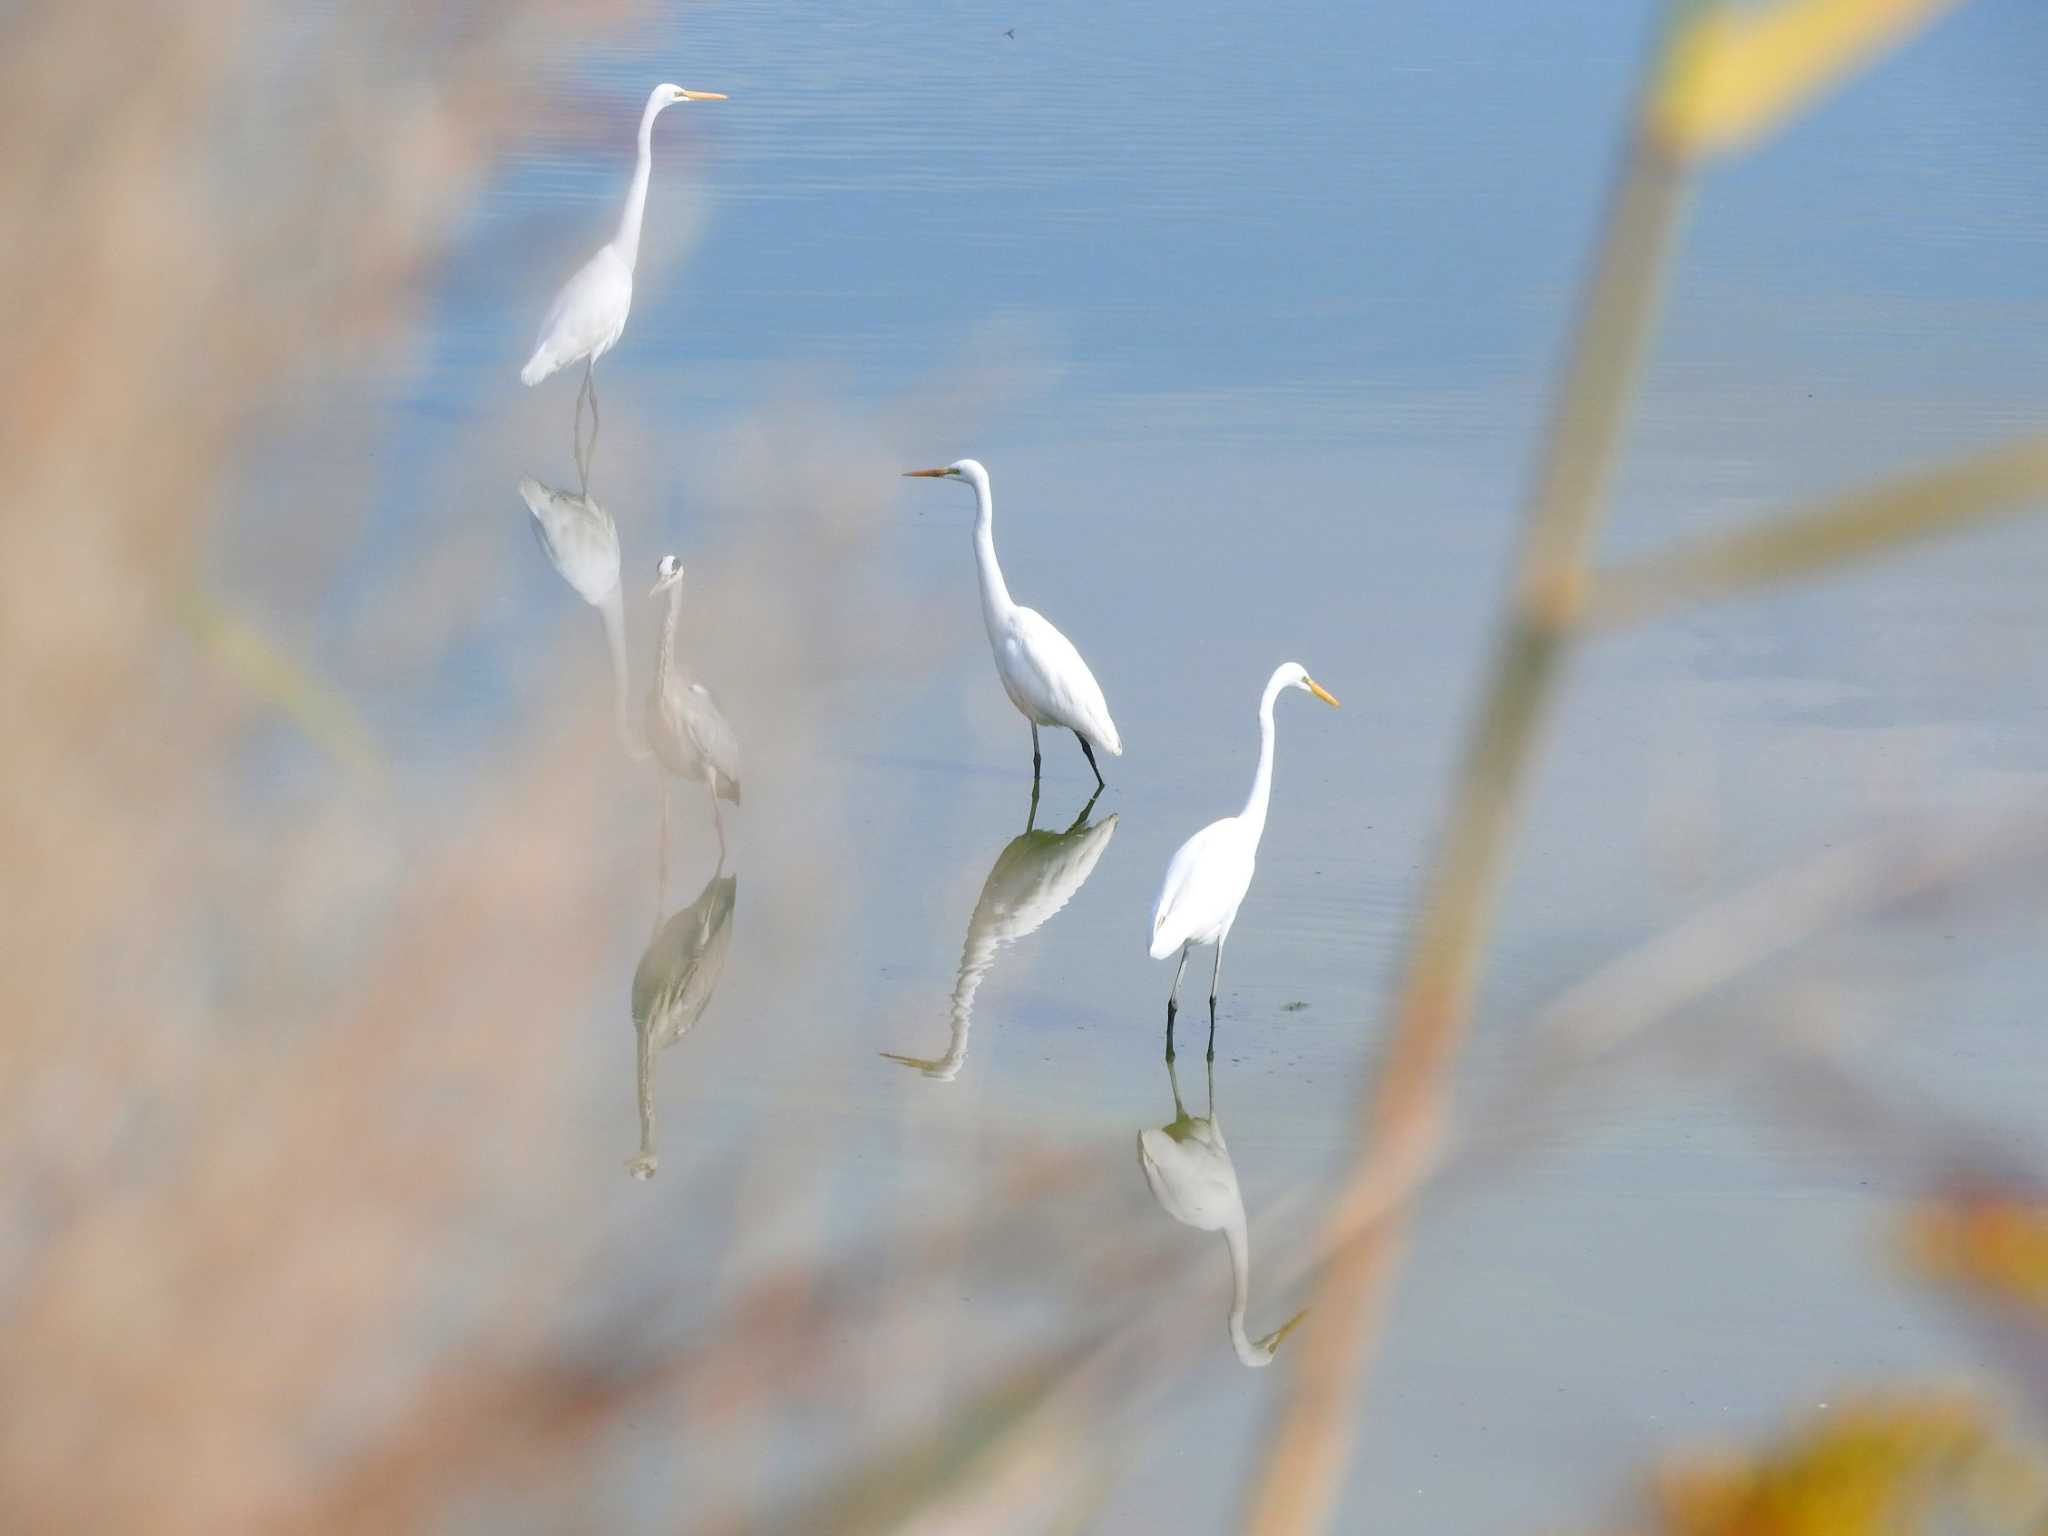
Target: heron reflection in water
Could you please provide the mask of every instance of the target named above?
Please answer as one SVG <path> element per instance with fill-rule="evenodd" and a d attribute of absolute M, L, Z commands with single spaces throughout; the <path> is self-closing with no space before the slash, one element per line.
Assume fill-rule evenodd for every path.
<path fill-rule="evenodd" d="M 1099 788 L 1064 832 L 1033 830 L 1038 800 L 1035 784 L 1026 831 L 1003 847 L 987 877 L 969 923 L 951 1003 L 951 1038 L 945 1055 L 932 1059 L 883 1052 L 889 1059 L 921 1071 L 928 1077 L 950 1082 L 959 1072 L 966 1054 L 974 998 L 999 949 L 1034 932 L 1069 902 L 1091 875 L 1115 831 L 1116 814 L 1090 825 L 1088 818 L 1100 793 Z"/>
<path fill-rule="evenodd" d="M 667 598 L 657 646 L 653 681 L 648 698 L 648 737 L 662 770 L 662 837 L 666 846 L 670 776 L 706 783 L 722 860 L 727 846 L 719 800 L 741 803 L 739 750 L 735 734 L 706 686 L 689 675 L 676 655 L 684 569 L 676 555 L 662 556 L 649 598 Z"/>
<path fill-rule="evenodd" d="M 637 966 L 632 985 L 631 1010 L 637 1037 L 637 1091 L 641 1147 L 626 1166 L 636 1178 L 651 1179 L 658 1167 L 653 1077 L 655 1053 L 674 1044 L 692 1029 L 704 1013 L 719 982 L 730 951 L 737 876 L 723 872 L 723 858 L 697 897 L 658 925 Z M 661 852 L 661 867 L 665 884 L 666 846 Z"/>
<path fill-rule="evenodd" d="M 1183 1106 L 1172 1056 L 1166 1060 L 1176 1118 L 1165 1126 L 1140 1130 L 1137 1140 L 1140 1164 L 1153 1195 L 1173 1219 L 1202 1231 L 1222 1231 L 1232 1264 L 1233 1293 L 1227 1328 L 1239 1360 L 1248 1368 L 1268 1366 L 1282 1341 L 1306 1313 L 1299 1313 L 1269 1335 L 1255 1341 L 1249 1338 L 1244 1325 L 1249 1302 L 1250 1270 L 1247 1219 L 1237 1175 L 1214 1108 L 1213 1059 L 1208 1065 L 1208 1115 L 1193 1118 Z"/>
<path fill-rule="evenodd" d="M 519 491 L 531 514 L 534 535 L 552 565 L 583 601 L 598 609 L 604 624 L 612 677 L 615 722 L 621 745 L 631 758 L 642 759 L 650 755 L 631 717 L 622 588 L 620 541 L 612 516 L 588 496 L 557 490 L 528 475 L 520 480 Z"/>

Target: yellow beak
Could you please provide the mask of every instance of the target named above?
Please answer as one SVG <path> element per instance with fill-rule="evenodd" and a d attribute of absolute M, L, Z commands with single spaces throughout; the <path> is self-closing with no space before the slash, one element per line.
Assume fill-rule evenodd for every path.
<path fill-rule="evenodd" d="M 941 467 L 905 472 L 903 477 L 926 477 L 933 478 L 949 476 L 952 472 L 949 468 Z"/>
<path fill-rule="evenodd" d="M 730 98 L 722 93 L 692 90 L 686 88 L 681 91 L 682 99 L 694 101 L 724 101 Z"/>
<path fill-rule="evenodd" d="M 1333 707 L 1339 707 L 1339 701 L 1319 684 L 1312 679 L 1305 678 L 1304 682 L 1312 694 L 1326 703 Z"/>

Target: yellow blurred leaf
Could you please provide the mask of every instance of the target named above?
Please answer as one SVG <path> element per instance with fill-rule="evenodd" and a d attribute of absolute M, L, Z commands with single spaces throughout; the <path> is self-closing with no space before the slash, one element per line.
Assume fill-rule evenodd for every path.
<path fill-rule="evenodd" d="M 1987 1407 L 1973 1396 L 1949 1390 L 1923 1389 L 1863 1398 L 1817 1414 L 1771 1445 L 1749 1455 L 1710 1449 L 1679 1456 L 1661 1466 L 1651 1485 L 1652 1529 L 1666 1536 L 1877 1536 L 1941 1527 L 1936 1511 L 1963 1511 L 1994 1529 L 2013 1529 L 2040 1509 L 2041 1484 L 2034 1455 L 2004 1438 Z"/>
<path fill-rule="evenodd" d="M 313 741 L 338 760 L 359 771 L 376 772 L 380 761 L 372 738 L 345 699 L 313 678 L 254 628 L 204 593 L 186 592 L 177 603 L 180 618 L 209 657 L 251 693 L 285 714 Z"/>
<path fill-rule="evenodd" d="M 2004 1199 L 1961 1199 L 1923 1204 L 1908 1216 L 1903 1233 L 1908 1264 L 1927 1280 L 2019 1305 L 2048 1322 L 2048 1205 Z"/>
<path fill-rule="evenodd" d="M 1752 8 L 1720 3 L 1703 4 L 1679 20 L 1663 72 L 1646 105 L 1650 131 L 1665 147 L 1685 158 L 1733 150 L 1771 130 L 1779 121 L 1958 2 L 1954 0 L 1781 0 Z"/>

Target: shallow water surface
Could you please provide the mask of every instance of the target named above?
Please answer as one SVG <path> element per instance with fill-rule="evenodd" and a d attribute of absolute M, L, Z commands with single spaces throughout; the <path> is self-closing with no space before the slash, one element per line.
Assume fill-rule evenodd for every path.
<path fill-rule="evenodd" d="M 1169 963 L 1145 958 L 1145 920 L 1171 850 L 1245 796 L 1264 677 L 1298 658 L 1344 702 L 1280 701 L 1275 795 L 1255 881 L 1225 963 L 1213 1091 L 1249 1241 L 1249 1334 L 1274 1330 L 1301 1305 L 1317 1188 L 1340 1154 L 1480 668 L 1545 397 L 1650 17 L 1642 6 L 883 4 L 810 16 L 756 3 L 665 7 L 551 78 L 532 139 L 498 169 L 437 285 L 427 344 L 377 405 L 379 519 L 473 524 L 503 582 L 456 666 L 379 704 L 381 728 L 427 744 L 422 794 L 439 793 L 562 709 L 615 765 L 616 955 L 584 1018 L 507 1021 L 588 1034 L 584 1188 L 671 1257 L 688 1324 L 712 1318 L 723 1281 L 764 1257 L 821 1242 L 859 1270 L 870 1235 L 920 1213 L 998 1203 L 1017 1147 L 1048 1149 L 1101 1173 L 1048 1247 L 945 1295 L 873 1351 L 928 1386 L 1070 1315 L 1045 1274 L 1138 1244 L 1180 1265 L 1191 1348 L 1119 1455 L 1100 1529 L 1226 1529 L 1277 1377 L 1239 1364 L 1228 1244 L 1150 1189 L 1135 1138 L 1197 1107 L 1205 952 L 1191 962 L 1178 1086 L 1160 1058 Z M 1882 1266 L 1876 1239 L 1898 1182 L 1835 1143 L 1802 1143 L 1739 1059 L 1590 1083 L 1425 1209 L 1375 1375 L 1343 1528 L 1500 1532 L 1556 1527 L 1599 1507 L 1653 1448 L 1697 1435 L 1750 1433 L 1852 1381 L 1968 1362 L 1964 1343 Z M 1982 0 L 1760 153 L 1703 180 L 1618 485 L 1611 548 L 1633 550 L 2002 434 L 2048 407 L 2048 120 L 2038 110 L 2042 24 L 2020 0 Z M 1907 805 L 1956 803 L 2039 780 L 2043 540 L 2018 524 L 1833 583 L 1709 609 L 1594 645 L 1571 683 L 1519 849 L 1460 1092 L 1477 1132 L 1528 1070 L 1527 1021 L 1563 984 L 1717 895 Z M 569 486 L 573 376 L 523 391 L 514 377 L 553 285 L 612 225 L 639 100 L 659 77 L 732 95 L 663 117 L 633 319 L 598 374 L 605 423 L 590 490 L 619 528 L 633 701 L 650 675 L 655 559 L 674 550 L 689 567 L 680 644 L 744 744 L 744 792 L 721 860 L 702 785 L 675 784 L 666 854 L 654 777 L 612 738 L 602 627 L 531 547 L 519 480 Z M 1948 943 L 1916 932 L 1872 947 L 1853 1012 L 1884 1068 L 2030 1137 L 2045 1073 L 2029 1027 L 2042 975 L 1995 920 Z M 1034 806 L 1027 731 L 994 680 L 974 593 L 968 492 L 896 475 L 970 454 L 989 465 L 1009 586 L 1066 630 L 1095 667 L 1127 744 L 1100 797 L 1073 741 L 1051 733 Z M 633 1453 L 645 1485 L 744 1502 L 846 1428 L 832 1402 L 739 1445 L 709 1421 L 683 1446 Z M 652 1181 L 640 1182 L 634 1010 L 682 1026 L 646 1063 Z"/>

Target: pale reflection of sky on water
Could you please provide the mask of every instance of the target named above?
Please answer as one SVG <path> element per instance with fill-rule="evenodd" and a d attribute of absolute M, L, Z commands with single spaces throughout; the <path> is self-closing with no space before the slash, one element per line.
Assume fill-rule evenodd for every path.
<path fill-rule="evenodd" d="M 1095 1150 L 1139 1180 L 1131 1138 L 1171 1109 L 1158 1049 L 1168 966 L 1146 960 L 1141 932 L 1163 863 L 1182 836 L 1241 803 L 1256 748 L 1256 692 L 1274 663 L 1298 656 L 1344 700 L 1339 714 L 1282 701 L 1274 812 L 1226 973 L 1216 1081 L 1258 1256 L 1257 1333 L 1299 1305 L 1284 1260 L 1312 1230 L 1305 1190 L 1335 1154 L 1475 681 L 1516 504 L 1649 16 L 1616 4 L 1029 4 L 669 7 L 542 82 L 532 138 L 498 170 L 436 283 L 425 345 L 396 368 L 365 475 L 385 530 L 450 524 L 506 577 L 448 674 L 378 695 L 377 724 L 458 782 L 565 677 L 604 678 L 600 633 L 529 548 L 516 482 L 568 483 L 573 377 L 525 392 L 514 377 L 552 286 L 614 222 L 637 105 L 657 78 L 732 94 L 662 119 L 638 299 L 623 342 L 598 370 L 606 421 L 593 488 L 621 525 L 636 666 L 645 664 L 655 557 L 675 548 L 705 587 L 697 659 L 750 750 L 732 864 L 744 877 L 719 994 L 658 1067 L 664 1181 L 723 1166 L 764 1126 L 834 1174 L 815 1230 L 851 1242 L 869 1215 L 985 1172 L 934 1151 L 987 1127 Z M 1740 1088 L 1715 1078 L 1625 1090 L 1561 1119 L 1524 1167 L 1426 1214 L 1386 1341 L 1348 1497 L 1389 1530 L 1528 1531 L 1594 1508 L 1634 1458 L 1675 1436 L 1748 1431 L 1851 1380 L 1965 1359 L 1959 1339 L 1878 1265 L 1872 1168 L 1779 1138 Z M 2047 21 L 2025 0 L 1980 0 L 1755 157 L 1707 173 L 1692 208 L 1607 540 L 1622 552 L 1998 434 L 2048 415 Z M 1958 803 L 2038 780 L 2048 758 L 2040 611 L 2048 544 L 2019 524 L 1829 586 L 1735 603 L 1596 644 L 1571 684 L 1509 888 L 1462 1101 L 1477 1107 L 1505 1087 L 1519 1023 L 1568 979 L 1707 899 L 1904 803 Z M 973 595 L 967 494 L 888 477 L 971 453 L 992 469 L 998 546 L 1014 593 L 1060 622 L 1094 664 L 1128 744 L 1096 813 L 1120 818 L 1114 843 L 1067 907 L 990 962 L 958 1078 L 934 1083 L 880 1055 L 939 1056 L 976 893 L 1026 817 L 1029 737 L 994 683 Z M 1884 1070 L 2028 1135 L 2048 1072 L 2034 1038 L 2039 922 L 2004 912 L 1956 939 L 1910 931 L 1858 1004 Z M 1226 1343 L 1222 1245 L 1187 1232 L 1187 1263 L 1214 1267 L 1212 1345 L 1130 1460 L 1103 1528 L 1222 1529 L 1278 1371 L 1247 1376 Z M 799 693 L 764 689 L 805 632 L 778 604 L 771 514 L 817 469 L 871 477 L 877 517 L 823 582 L 875 643 Z M 653 798 L 622 764 L 617 984 L 592 1001 L 591 1198 L 659 1210 L 622 1168 L 636 1141 L 627 984 L 651 926 Z M 759 1240 L 740 1196 L 647 1239 L 675 1243 L 678 1285 L 710 1271 L 704 1246 Z M 1079 751 L 1049 736 L 1043 826 L 1065 828 L 1087 798 Z M 748 423 L 800 408 L 817 422 L 817 463 L 793 466 L 751 440 Z M 707 877 L 701 789 L 677 786 L 681 894 Z M 967 1298 L 933 1326 L 962 1358 L 996 1325 Z M 718 1482 L 715 1428 L 671 1477 Z"/>

